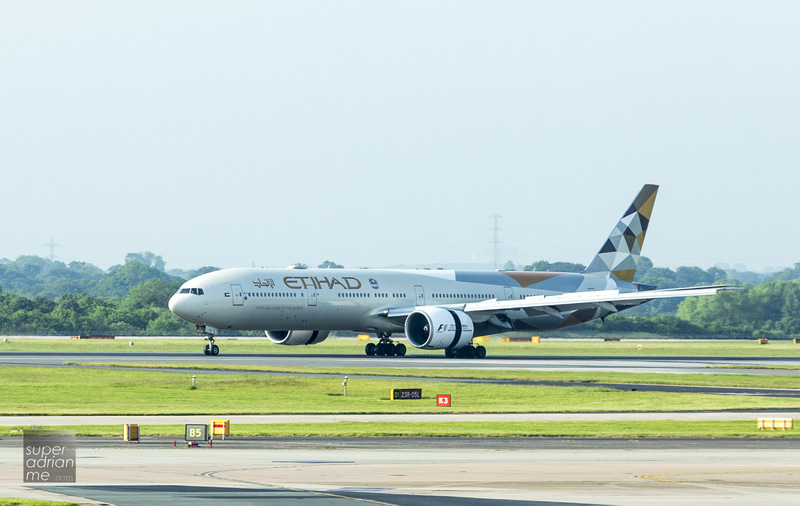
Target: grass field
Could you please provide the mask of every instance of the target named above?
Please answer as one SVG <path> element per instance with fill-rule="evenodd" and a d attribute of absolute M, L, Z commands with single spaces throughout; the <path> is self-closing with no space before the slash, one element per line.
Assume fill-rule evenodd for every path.
<path fill-rule="evenodd" d="M 431 382 L 419 379 L 399 380 L 349 378 L 347 396 L 343 395 L 342 378 L 259 374 L 196 374 L 196 389 L 191 388 L 191 374 L 180 373 L 84 368 L 51 368 L 5 367 L 0 372 L 4 392 L 0 399 L 0 413 L 7 415 L 39 414 L 44 415 L 89 415 L 112 414 L 164 415 L 171 414 L 370 413 L 410 413 L 443 412 L 435 407 L 435 394 L 446 393 L 452 394 L 453 404 L 446 412 L 474 413 L 491 412 L 539 412 L 668 411 L 758 409 L 800 409 L 800 399 L 657 392 L 643 392 L 581 386 L 569 387 Z M 399 402 L 388 399 L 391 388 L 423 388 L 423 400 Z"/>
<path fill-rule="evenodd" d="M 423 377 L 469 377 L 584 382 L 687 384 L 781 388 L 800 388 L 800 378 L 772 375 L 719 374 L 695 375 L 571 372 L 384 369 L 378 359 L 365 368 L 271 368 L 277 372 L 331 373 L 330 377 L 276 374 L 203 374 L 202 367 L 221 368 L 212 364 L 172 364 L 176 367 L 196 369 L 191 373 L 72 366 L 61 368 L 3 367 L 0 371 L 3 393 L 0 397 L 0 415 L 115 414 L 147 415 L 166 414 L 208 415 L 292 413 L 366 413 L 609 412 L 800 409 L 800 399 L 633 391 L 581 386 L 567 387 L 430 382 Z M 629 422 L 401 423 L 354 423 L 236 426 L 235 435 L 443 436 L 703 437 L 790 437 L 798 431 L 776 432 L 755 431 L 755 422 L 647 422 Z M 762 346 L 749 342 L 645 342 L 640 352 L 634 342 L 544 342 L 540 344 L 491 342 L 487 346 L 519 351 L 526 355 L 580 355 L 576 349 L 587 355 L 639 356 L 643 351 L 662 356 L 688 356 L 691 351 L 703 356 L 751 356 L 768 348 L 771 356 L 791 356 L 800 346 L 785 341 Z M 362 353 L 363 341 L 337 340 L 315 347 L 281 347 L 258 340 L 223 341 L 227 352 L 269 353 L 300 350 L 321 353 Z M 128 342 L 10 339 L 0 350 L 18 349 L 46 351 L 130 350 Z M 135 351 L 197 352 L 199 340 L 136 340 Z M 390 388 L 423 388 L 422 401 L 390 401 Z M 120 435 L 120 427 L 88 426 L 74 428 L 79 435 Z M 142 434 L 182 436 L 183 426 L 155 426 L 144 428 Z M 361 379 L 357 373 L 420 376 L 407 379 Z M 452 406 L 444 411 L 435 406 L 435 394 L 452 394 Z M 0 427 L 0 435 L 18 435 L 22 427 Z M 343 396 L 342 375 L 349 374 L 348 395 Z M 191 376 L 196 375 L 196 388 L 191 389 Z"/>
<path fill-rule="evenodd" d="M 484 422 L 422 422 L 410 424 L 402 422 L 342 422 L 319 424 L 232 424 L 230 437 L 471 437 L 563 437 L 630 438 L 665 437 L 673 438 L 716 437 L 761 437 L 776 438 L 797 437 L 797 431 L 759 431 L 755 420 L 751 421 L 613 421 L 509 422 L 500 423 Z M 58 430 L 72 430 L 79 436 L 89 436 L 122 437 L 122 428 L 118 425 L 94 425 L 90 426 L 59 426 Z M 148 425 L 139 427 L 140 435 L 143 440 L 149 437 L 171 437 L 183 442 L 185 425 Z M 0 436 L 21 436 L 24 427 L 0 427 Z"/>
<path fill-rule="evenodd" d="M 37 500 L 28 499 L 10 498 L 0 498 L 0 506 L 78 506 L 78 503 L 53 501 Z"/>
<path fill-rule="evenodd" d="M 752 388 L 800 389 L 800 376 L 729 374 L 696 374 L 591 372 L 449 369 L 389 368 L 381 365 L 380 359 L 372 362 L 365 362 L 364 366 L 327 367 L 265 366 L 183 363 L 139 362 L 91 362 L 68 364 L 83 366 L 110 368 L 150 368 L 213 371 L 271 372 L 279 374 L 324 374 L 340 376 L 351 376 L 358 375 L 417 378 L 445 378 L 564 382 L 579 383 L 605 383 L 712 386 Z M 747 367 L 738 367 L 734 370 L 745 371 Z M 711 373 L 714 368 L 708 368 Z"/>

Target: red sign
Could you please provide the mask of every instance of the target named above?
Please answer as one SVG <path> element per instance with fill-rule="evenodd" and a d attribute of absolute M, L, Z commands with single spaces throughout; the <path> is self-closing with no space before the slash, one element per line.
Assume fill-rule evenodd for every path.
<path fill-rule="evenodd" d="M 450 407 L 451 403 L 451 395 L 447 394 L 443 394 L 445 395 L 437 395 L 437 406 L 440 407 Z"/>

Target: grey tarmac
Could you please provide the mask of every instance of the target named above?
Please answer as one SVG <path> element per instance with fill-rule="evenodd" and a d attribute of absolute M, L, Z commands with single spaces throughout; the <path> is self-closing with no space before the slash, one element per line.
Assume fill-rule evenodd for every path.
<path fill-rule="evenodd" d="M 233 423 L 328 423 L 341 420 L 382 421 L 399 415 L 208 415 L 169 417 L 0 417 L 2 425 L 113 423 L 140 423 L 143 435 L 142 444 L 123 443 L 120 438 L 78 438 L 78 484 L 28 487 L 21 483 L 21 438 L 0 439 L 0 496 L 51 498 L 76 497 L 85 504 L 137 505 L 159 503 L 202 505 L 224 502 L 238 505 L 272 503 L 331 505 L 362 503 L 424 505 L 502 506 L 588 504 L 640 505 L 694 504 L 717 505 L 764 503 L 775 505 L 800 503 L 800 438 L 678 440 L 674 439 L 452 438 L 233 438 L 194 449 L 168 438 L 147 438 L 146 423 L 207 423 L 212 418 L 229 418 Z M 800 358 L 760 358 L 634 357 L 508 357 L 482 361 L 406 357 L 382 360 L 387 369 L 409 367 L 544 370 L 621 370 L 631 372 L 722 372 L 708 369 L 709 365 L 799 365 Z M 515 420 L 737 420 L 764 417 L 800 418 L 798 410 L 769 411 L 638 413 L 593 413 L 427 414 L 403 416 L 408 422 L 462 419 L 499 423 Z M 92 354 L 2 353 L 0 364 L 63 367 L 64 362 L 126 361 L 186 362 L 188 370 L 195 363 L 207 363 L 209 359 L 181 354 Z M 277 355 L 215 356 L 217 363 L 267 365 L 365 366 L 376 360 L 365 357 L 341 356 Z M 727 392 L 746 396 L 754 392 Z"/>
<path fill-rule="evenodd" d="M 767 503 L 774 505 L 796 504 L 800 494 L 800 441 L 793 439 L 704 439 L 698 440 L 672 439 L 448 438 L 262 438 L 222 442 L 198 448 L 176 445 L 164 438 L 141 445 L 128 444 L 108 438 L 79 438 L 77 484 L 61 486 L 39 485 L 24 487 L 21 480 L 21 448 L 4 440 L 0 448 L 0 488 L 4 495 L 46 498 L 80 497 L 85 504 L 107 503 L 130 506 L 161 503 L 198 505 L 283 503 L 319 505 L 343 505 L 359 503 L 481 506 L 485 505 L 518 506 L 533 504 L 567 504 L 664 505 L 680 503 L 709 505 Z"/>

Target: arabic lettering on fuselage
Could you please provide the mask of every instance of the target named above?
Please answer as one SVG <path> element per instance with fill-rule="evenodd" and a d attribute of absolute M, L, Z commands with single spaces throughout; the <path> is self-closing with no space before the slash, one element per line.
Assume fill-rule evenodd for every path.
<path fill-rule="evenodd" d="M 333 289 L 337 288 L 348 290 L 356 290 L 362 287 L 361 281 L 354 277 L 344 276 L 340 278 L 334 277 L 302 276 L 287 276 L 282 279 L 284 284 L 287 288 L 296 290 L 303 289 L 323 289 L 321 288 Z M 260 288 L 275 288 L 275 282 L 272 278 L 263 279 L 259 279 L 252 281 L 254 286 Z"/>

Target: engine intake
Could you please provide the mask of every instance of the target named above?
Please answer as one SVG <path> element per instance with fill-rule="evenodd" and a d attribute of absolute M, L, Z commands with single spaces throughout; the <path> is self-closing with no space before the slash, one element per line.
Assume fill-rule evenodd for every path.
<path fill-rule="evenodd" d="M 474 326 L 470 317 L 461 311 L 433 307 L 419 309 L 411 313 L 405 321 L 405 333 L 410 344 L 416 348 L 429 349 L 460 348 L 469 345 L 474 333 Z"/>
<path fill-rule="evenodd" d="M 329 336 L 329 331 L 264 331 L 271 342 L 282 345 L 290 346 L 309 345 L 317 344 L 325 340 Z"/>

